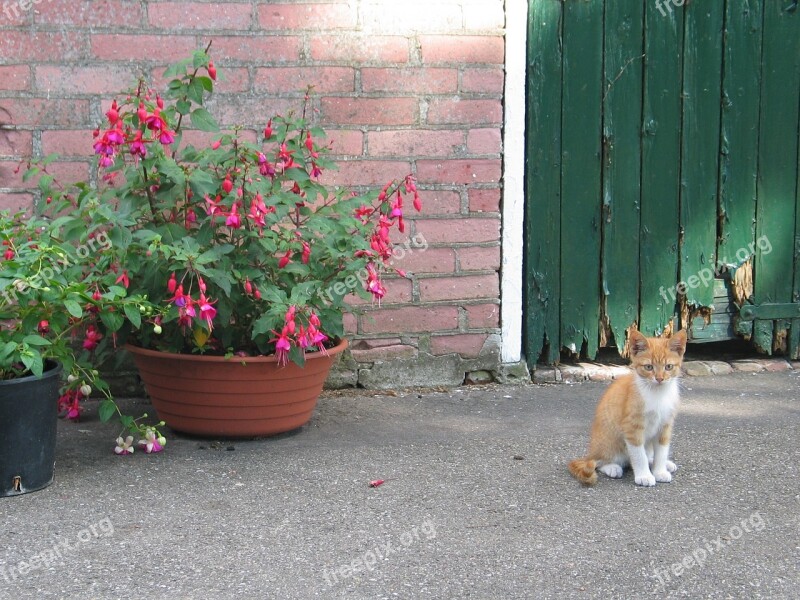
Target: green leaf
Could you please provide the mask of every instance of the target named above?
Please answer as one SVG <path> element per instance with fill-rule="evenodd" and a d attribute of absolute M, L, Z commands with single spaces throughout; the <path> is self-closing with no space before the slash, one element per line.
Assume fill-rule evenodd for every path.
<path fill-rule="evenodd" d="M 209 93 L 213 91 L 213 82 L 210 77 L 204 76 L 196 76 L 196 80 L 200 82 L 205 90 Z"/>
<path fill-rule="evenodd" d="M 43 372 L 43 360 L 40 354 L 35 351 L 31 351 L 22 355 L 21 359 L 26 368 L 31 371 L 31 373 L 38 377 L 41 377 Z"/>
<path fill-rule="evenodd" d="M 305 355 L 303 351 L 298 347 L 293 345 L 290 349 L 289 356 L 290 360 L 299 366 L 304 368 L 305 362 Z"/>
<path fill-rule="evenodd" d="M 209 194 L 215 193 L 217 188 L 217 184 L 208 172 L 197 168 L 196 170 L 192 171 L 189 177 L 189 184 L 195 196 L 199 198 L 202 198 Z"/>
<path fill-rule="evenodd" d="M 176 103 L 176 108 L 179 114 L 184 115 L 191 113 L 191 103 L 185 100 L 180 99 Z"/>
<path fill-rule="evenodd" d="M 0 349 L 0 361 L 4 360 L 10 356 L 15 352 L 17 348 L 17 344 L 11 341 L 7 341 Z"/>
<path fill-rule="evenodd" d="M 192 80 L 187 89 L 187 95 L 190 100 L 196 104 L 201 105 L 203 104 L 205 90 L 201 82 L 196 78 Z"/>
<path fill-rule="evenodd" d="M 98 410 L 100 419 L 103 422 L 107 422 L 113 417 L 116 412 L 116 405 L 113 400 L 109 399 L 104 399 L 101 403 Z"/>
<path fill-rule="evenodd" d="M 124 318 L 116 312 L 101 312 L 100 317 L 102 321 L 109 331 L 114 332 L 118 331 L 124 323 Z"/>
<path fill-rule="evenodd" d="M 195 50 L 193 53 L 192 60 L 193 68 L 198 69 L 202 67 L 206 67 L 209 63 L 210 59 L 209 55 L 203 50 Z"/>
<path fill-rule="evenodd" d="M 210 113 L 206 109 L 201 107 L 196 109 L 192 112 L 190 117 L 193 126 L 201 131 L 214 132 L 219 131 L 219 127 L 216 121 Z"/>
<path fill-rule="evenodd" d="M 124 306 L 124 311 L 128 319 L 135 328 L 140 328 L 141 324 L 141 314 L 138 308 L 132 304 L 126 303 Z"/>
<path fill-rule="evenodd" d="M 83 310 L 81 306 L 77 301 L 68 299 L 64 301 L 64 306 L 71 315 L 76 318 L 81 318 L 83 314 Z"/>
<path fill-rule="evenodd" d="M 29 345 L 38 346 L 44 346 L 51 345 L 51 341 L 48 340 L 39 335 L 34 334 L 26 336 L 24 339 L 23 337 L 23 342 Z"/>

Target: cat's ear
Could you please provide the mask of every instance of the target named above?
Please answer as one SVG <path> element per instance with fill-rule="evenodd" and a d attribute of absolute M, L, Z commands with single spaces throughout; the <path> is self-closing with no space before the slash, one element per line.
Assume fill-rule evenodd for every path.
<path fill-rule="evenodd" d="M 682 330 L 674 334 L 673 334 L 669 340 L 669 349 L 673 352 L 675 352 L 682 356 L 684 355 L 686 349 L 687 341 L 687 337 L 686 330 Z"/>
<path fill-rule="evenodd" d="M 642 333 L 634 329 L 630 331 L 629 340 L 630 353 L 631 357 L 634 357 L 648 349 L 648 342 L 646 337 Z"/>

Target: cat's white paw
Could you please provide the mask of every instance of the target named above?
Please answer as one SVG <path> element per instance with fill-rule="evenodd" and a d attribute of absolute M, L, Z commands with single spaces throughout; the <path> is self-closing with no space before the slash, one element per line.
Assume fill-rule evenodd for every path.
<path fill-rule="evenodd" d="M 666 470 L 670 473 L 674 473 L 677 469 L 678 468 L 676 464 L 673 461 L 667 460 L 665 466 L 666 466 Z"/>
<path fill-rule="evenodd" d="M 668 483 L 672 481 L 672 476 L 668 470 L 660 471 L 652 473 L 656 481 L 662 483 Z"/>
<path fill-rule="evenodd" d="M 621 466 L 614 463 L 610 463 L 599 467 L 599 470 L 609 477 L 612 478 L 621 478 L 623 474 L 623 470 Z"/>
<path fill-rule="evenodd" d="M 635 477 L 635 483 L 640 486 L 650 487 L 655 486 L 656 482 L 656 478 L 650 473 L 646 473 Z"/>

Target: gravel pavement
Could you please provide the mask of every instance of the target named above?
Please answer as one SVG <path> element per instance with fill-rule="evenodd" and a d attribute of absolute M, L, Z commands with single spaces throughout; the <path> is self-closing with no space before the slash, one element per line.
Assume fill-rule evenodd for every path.
<path fill-rule="evenodd" d="M 475 386 L 445 391 L 415 390 L 379 395 L 361 390 L 325 393 L 310 424 L 297 432 L 269 439 L 241 441 L 199 440 L 172 433 L 163 454 L 116 457 L 111 450 L 116 433 L 89 411 L 81 424 L 59 423 L 56 481 L 44 491 L 1 500 L 0 598 L 298 599 L 319 598 L 551 599 L 581 598 L 800 598 L 800 449 L 800 372 L 791 371 L 684 379 L 684 398 L 673 438 L 673 459 L 680 465 L 672 483 L 636 488 L 630 472 L 620 481 L 602 477 L 595 488 L 583 488 L 567 473 L 566 462 L 583 454 L 594 407 L 607 383 L 512 386 Z M 126 401 L 133 411 L 148 407 L 143 399 Z M 380 487 L 368 487 L 375 478 L 386 480 Z"/>

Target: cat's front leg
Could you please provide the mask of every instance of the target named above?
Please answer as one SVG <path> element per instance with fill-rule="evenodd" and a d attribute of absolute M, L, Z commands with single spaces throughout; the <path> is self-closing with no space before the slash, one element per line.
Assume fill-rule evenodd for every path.
<path fill-rule="evenodd" d="M 634 444 L 627 440 L 625 441 L 631 465 L 634 472 L 635 484 L 648 487 L 656 485 L 656 479 L 650 471 L 647 454 L 643 444 Z"/>
<path fill-rule="evenodd" d="M 652 471 L 657 482 L 671 482 L 672 478 L 671 473 L 676 470 L 676 465 L 668 459 L 671 436 L 671 424 L 667 423 L 663 428 L 657 442 L 654 446 L 653 468 Z"/>

